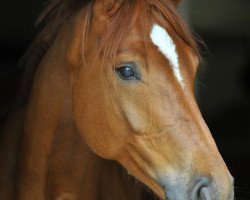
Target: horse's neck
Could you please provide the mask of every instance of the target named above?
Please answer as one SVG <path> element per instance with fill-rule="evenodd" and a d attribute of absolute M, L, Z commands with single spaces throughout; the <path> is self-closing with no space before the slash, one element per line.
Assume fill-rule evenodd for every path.
<path fill-rule="evenodd" d="M 140 193 L 133 184 L 129 184 L 122 179 L 122 174 L 120 168 L 113 162 L 103 160 L 92 153 L 84 143 L 83 140 L 74 124 L 71 108 L 71 103 L 72 90 L 67 69 L 63 67 L 63 63 L 53 60 L 59 57 L 53 53 L 53 46 L 51 52 L 47 54 L 38 69 L 35 78 L 29 104 L 27 110 L 23 135 L 21 136 L 20 155 L 17 160 L 19 164 L 16 172 L 15 199 L 27 200 L 62 199 L 80 199 L 84 200 L 107 199 L 111 200 L 114 199 L 140 199 Z"/>
<path fill-rule="evenodd" d="M 43 137 L 37 137 L 36 140 L 40 140 L 39 144 L 38 144 L 28 151 L 26 150 L 22 153 L 30 156 L 23 155 L 25 159 L 18 161 L 23 163 L 19 172 L 19 178 L 17 186 L 19 190 L 17 194 L 20 199 L 44 199 L 73 199 L 92 200 L 101 199 L 103 200 L 122 199 L 126 200 L 131 199 L 139 199 L 139 193 L 131 193 L 127 192 L 133 190 L 133 185 L 128 185 L 125 178 L 123 181 L 122 172 L 117 164 L 111 161 L 106 161 L 96 156 L 86 147 L 77 131 L 73 129 L 69 123 L 59 125 L 55 133 L 51 145 L 47 144 L 51 149 L 44 148 L 42 144 Z M 44 166 L 38 165 L 38 163 L 46 163 Z M 49 153 L 44 157 L 44 151 Z"/>
<path fill-rule="evenodd" d="M 22 155 L 19 161 L 23 164 L 19 166 L 18 194 L 18 198 L 23 199 L 49 199 L 87 199 L 91 200 L 100 199 L 104 200 L 121 199 L 128 200 L 139 199 L 140 194 L 135 191 L 135 187 L 122 179 L 122 172 L 119 166 L 113 162 L 103 160 L 92 153 L 84 143 L 73 122 L 67 117 L 56 122 L 56 121 L 50 118 L 51 113 L 44 116 L 36 114 L 31 116 L 34 121 L 26 131 L 22 141 Z M 46 127 L 46 122 L 52 122 L 49 126 Z M 39 115 L 39 119 L 35 118 Z"/>

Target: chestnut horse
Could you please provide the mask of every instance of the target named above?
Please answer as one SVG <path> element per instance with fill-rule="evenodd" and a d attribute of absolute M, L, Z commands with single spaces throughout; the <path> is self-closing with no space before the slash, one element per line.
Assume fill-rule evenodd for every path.
<path fill-rule="evenodd" d="M 192 35 L 175 10 L 179 1 L 170 0 L 55 0 L 46 10 L 42 16 L 42 22 L 50 20 L 35 41 L 29 51 L 26 63 L 27 76 L 25 85 L 32 85 L 27 103 L 14 114 L 7 125 L 1 144 L 0 193 L 0 200 L 97 200 L 132 200 L 147 199 L 143 193 L 150 189 L 159 199 L 180 200 L 234 200 L 233 180 L 199 111 L 194 95 L 193 84 L 199 60 L 198 49 Z M 126 177 L 132 177 L 139 181 L 147 190 L 140 188 L 138 183 Z M 17 123 L 17 118 L 21 118 L 25 114 L 23 122 Z M 34 72 L 33 78 L 28 80 Z"/>

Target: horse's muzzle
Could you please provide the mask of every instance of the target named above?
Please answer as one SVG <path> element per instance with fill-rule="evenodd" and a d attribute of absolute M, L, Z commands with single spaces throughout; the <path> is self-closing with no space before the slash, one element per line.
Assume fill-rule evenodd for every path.
<path fill-rule="evenodd" d="M 184 187 L 180 186 L 183 183 L 179 183 L 181 184 L 174 187 L 169 187 L 165 186 L 166 199 L 169 200 L 188 200 L 186 199 L 195 200 L 234 200 L 233 177 L 232 179 L 231 177 L 231 185 L 228 191 L 220 191 L 222 187 L 216 184 L 213 180 L 209 178 L 204 176 L 199 178 L 195 181 L 192 187 L 188 186 L 186 188 L 187 184 L 183 184 L 185 185 Z"/>

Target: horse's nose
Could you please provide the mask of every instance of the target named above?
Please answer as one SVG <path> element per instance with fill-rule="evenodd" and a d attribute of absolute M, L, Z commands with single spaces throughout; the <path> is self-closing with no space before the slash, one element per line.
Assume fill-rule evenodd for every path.
<path fill-rule="evenodd" d="M 213 180 L 209 178 L 204 176 L 205 177 L 201 177 L 197 180 L 195 185 L 192 191 L 191 195 L 191 199 L 194 200 L 211 200 L 218 199 L 218 191 L 215 191 L 219 188 L 215 187 L 214 188 Z M 224 200 L 233 200 L 234 198 L 234 193 L 232 188 L 229 189 L 231 189 L 227 195 L 227 197 L 223 197 L 226 199 Z M 233 180 L 232 183 L 233 185 Z"/>
<path fill-rule="evenodd" d="M 197 177 L 188 181 L 187 181 L 183 179 L 174 179 L 176 181 L 175 184 L 172 178 L 172 182 L 171 183 L 171 178 L 167 179 L 160 179 L 162 185 L 164 190 L 165 190 L 166 199 L 173 200 L 188 200 L 186 199 L 195 200 L 232 200 L 234 199 L 234 195 L 233 178 L 230 177 L 232 176 L 226 177 L 219 177 L 225 179 L 219 179 L 218 177 L 208 176 L 210 177 L 204 176 L 197 176 Z"/>
<path fill-rule="evenodd" d="M 196 183 L 193 189 L 191 194 L 192 198 L 190 199 L 195 200 L 209 200 L 211 199 L 211 195 L 209 194 L 211 189 L 209 188 L 211 188 L 212 180 L 207 177 L 200 177 L 196 182 Z"/>

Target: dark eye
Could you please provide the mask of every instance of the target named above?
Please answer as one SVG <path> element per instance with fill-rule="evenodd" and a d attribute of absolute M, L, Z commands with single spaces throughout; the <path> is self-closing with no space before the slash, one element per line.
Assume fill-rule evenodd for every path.
<path fill-rule="evenodd" d="M 130 65 L 124 65 L 118 68 L 116 68 L 116 71 L 120 77 L 121 78 L 125 80 L 135 80 L 139 79 L 139 78 L 134 68 L 135 67 L 133 67 Z"/>

